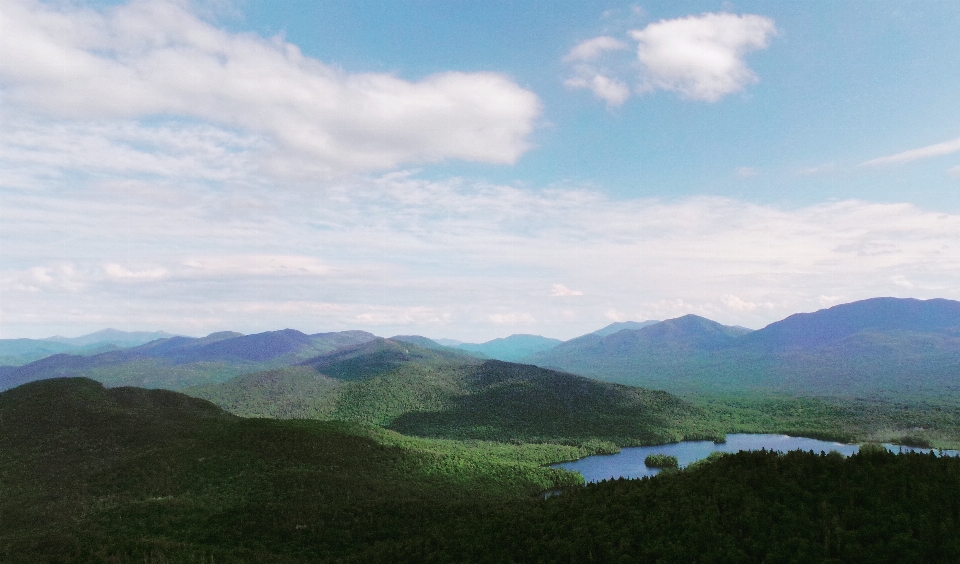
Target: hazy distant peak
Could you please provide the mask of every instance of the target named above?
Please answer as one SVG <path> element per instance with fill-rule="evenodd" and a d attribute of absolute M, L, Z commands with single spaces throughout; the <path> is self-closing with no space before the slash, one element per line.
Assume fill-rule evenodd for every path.
<path fill-rule="evenodd" d="M 244 336 L 244 334 L 238 332 L 228 331 L 221 331 L 212 333 L 202 338 L 211 342 L 213 342 L 217 340 L 221 340 L 229 338 L 240 337 Z"/>
<path fill-rule="evenodd" d="M 398 335 L 389 338 L 390 341 L 409 343 L 425 348 L 432 349 L 445 349 L 449 348 L 431 339 L 417 335 Z"/>
<path fill-rule="evenodd" d="M 879 297 L 840 305 L 810 313 L 795 314 L 752 333 L 748 338 L 751 342 L 774 348 L 806 348 L 820 346 L 862 332 L 890 332 L 905 331 L 921 333 L 937 333 L 949 335 L 960 335 L 960 302 L 946 299 L 921 300 L 910 298 Z"/>
<path fill-rule="evenodd" d="M 457 345 L 456 349 L 478 353 L 497 360 L 513 362 L 527 357 L 531 355 L 549 350 L 562 343 L 560 340 L 531 334 L 514 334 L 507 337 L 499 338 L 479 344 L 467 343 Z"/>
<path fill-rule="evenodd" d="M 58 336 L 42 339 L 45 341 L 61 343 L 79 347 L 95 344 L 112 344 L 130 346 L 135 346 L 159 339 L 174 337 L 175 335 L 164 331 L 148 332 L 139 331 L 129 332 L 108 328 L 92 333 L 72 338 Z"/>
<path fill-rule="evenodd" d="M 622 330 L 635 330 L 655 324 L 660 322 L 657 320 L 647 320 L 642 322 L 632 321 L 616 322 L 595 331 L 589 334 L 597 335 L 603 337 L 613 334 Z"/>

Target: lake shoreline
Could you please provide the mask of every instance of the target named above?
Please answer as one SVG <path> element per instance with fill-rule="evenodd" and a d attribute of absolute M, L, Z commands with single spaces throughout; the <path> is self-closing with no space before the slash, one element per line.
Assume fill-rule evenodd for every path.
<path fill-rule="evenodd" d="M 695 441 L 685 441 L 646 446 L 624 447 L 617 453 L 591 455 L 577 460 L 550 464 L 551 468 L 579 472 L 587 483 L 620 478 L 635 479 L 655 476 L 660 473 L 660 469 L 648 468 L 643 461 L 651 454 L 663 454 L 677 457 L 681 470 L 715 452 L 732 453 L 765 449 L 780 452 L 796 450 L 819 452 L 836 451 L 846 457 L 859 451 L 860 445 L 780 434 L 730 433 L 723 444 L 707 440 Z M 923 453 L 936 452 L 940 456 L 960 456 L 960 451 L 913 447 L 904 445 L 882 444 L 890 452 L 916 452 Z"/>

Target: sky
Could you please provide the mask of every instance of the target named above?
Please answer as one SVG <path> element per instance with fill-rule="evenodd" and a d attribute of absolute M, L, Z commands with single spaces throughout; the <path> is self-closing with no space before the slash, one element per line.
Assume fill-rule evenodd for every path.
<path fill-rule="evenodd" d="M 960 4 L 954 1 L 722 2 L 502 1 L 498 0 L 372 1 L 149 0 L 121 2 L 0 0 L 0 338 L 74 336 L 102 329 L 161 330 L 198 337 L 221 329 L 252 333 L 290 327 L 309 333 L 359 329 L 380 335 L 411 334 L 476 342 L 523 332 L 568 340 L 616 321 L 672 318 L 692 313 L 726 324 L 759 328 L 789 315 L 876 296 L 960 299 L 960 27 Z"/>

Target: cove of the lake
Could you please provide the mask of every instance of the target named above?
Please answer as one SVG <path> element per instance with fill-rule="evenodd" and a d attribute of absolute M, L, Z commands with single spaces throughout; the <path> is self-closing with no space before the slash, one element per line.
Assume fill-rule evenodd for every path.
<path fill-rule="evenodd" d="M 692 441 L 652 446 L 630 447 L 623 448 L 619 454 L 590 456 L 579 460 L 552 465 L 552 467 L 580 472 L 586 482 L 596 482 L 607 479 L 626 478 L 637 478 L 656 475 L 659 469 L 645 467 L 644 460 L 649 455 L 658 453 L 676 457 L 681 468 L 717 452 L 735 453 L 742 450 L 746 451 L 766 449 L 781 452 L 796 450 L 811 451 L 815 453 L 837 451 L 846 456 L 856 453 L 860 447 L 855 444 L 846 444 L 801 437 L 770 434 L 727 434 L 725 443 L 714 443 L 710 441 Z M 930 450 L 886 444 L 887 449 L 893 452 L 928 452 Z M 959 451 L 941 451 L 945 455 L 958 456 Z"/>

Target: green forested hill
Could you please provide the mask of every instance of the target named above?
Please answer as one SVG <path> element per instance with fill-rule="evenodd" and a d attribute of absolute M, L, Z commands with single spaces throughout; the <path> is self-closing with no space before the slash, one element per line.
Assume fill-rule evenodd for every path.
<path fill-rule="evenodd" d="M 450 562 L 618 562 L 663 563 L 722 562 L 955 563 L 960 557 L 960 459 L 894 454 L 872 448 L 846 459 L 836 454 L 754 452 L 734 454 L 650 479 L 580 485 L 576 475 L 540 466 L 545 463 L 576 456 L 584 451 L 558 445 L 523 445 L 414 439 L 374 427 L 338 422 L 244 419 L 228 415 L 207 402 L 169 391 L 128 388 L 107 389 L 89 379 L 54 379 L 27 384 L 0 395 L 0 561 L 12 563 L 310 563 L 345 562 L 445 563 Z M 558 487 L 563 493 L 544 499 L 539 492 Z"/>
<path fill-rule="evenodd" d="M 89 379 L 51 379 L 27 384 L 0 394 L 0 561 L 14 563 L 61 562 L 304 562 L 391 542 L 417 534 L 416 521 L 434 505 L 441 513 L 470 512 L 475 505 L 491 506 L 508 499 L 523 499 L 547 489 L 579 483 L 579 475 L 540 466 L 544 463 L 581 456 L 583 450 L 556 445 L 517 446 L 413 439 L 373 427 L 337 422 L 242 419 L 227 414 L 208 402 L 170 391 L 133 388 L 108 389 Z"/>
<path fill-rule="evenodd" d="M 305 361 L 303 365 L 242 376 L 221 384 L 190 388 L 184 392 L 210 400 L 237 415 L 263 417 L 337 419 L 377 424 L 416 436 L 507 441 L 582 443 L 600 440 L 622 445 L 670 442 L 690 438 L 720 438 L 722 431 L 708 421 L 703 410 L 666 393 L 597 381 L 575 375 L 524 365 L 493 360 L 484 361 L 454 352 L 422 348 L 407 342 L 380 339 Z"/>

